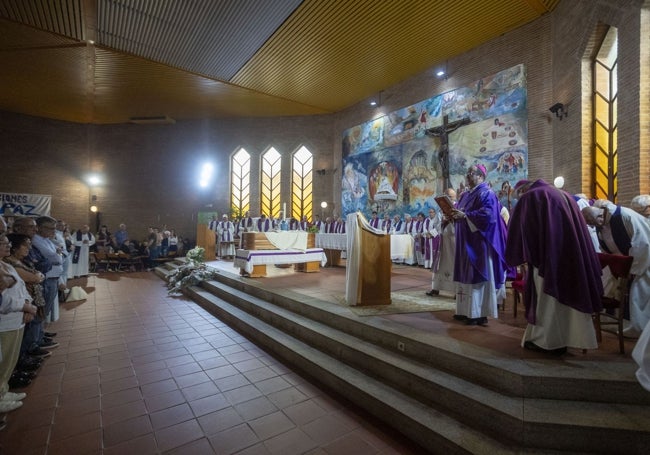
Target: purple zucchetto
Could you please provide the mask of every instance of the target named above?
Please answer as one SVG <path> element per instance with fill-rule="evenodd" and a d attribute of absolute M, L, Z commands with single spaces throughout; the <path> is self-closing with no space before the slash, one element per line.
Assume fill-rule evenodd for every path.
<path fill-rule="evenodd" d="M 517 182 L 514 188 L 514 191 L 516 191 L 523 186 L 531 183 L 531 181 L 530 180 L 522 179 Z"/>

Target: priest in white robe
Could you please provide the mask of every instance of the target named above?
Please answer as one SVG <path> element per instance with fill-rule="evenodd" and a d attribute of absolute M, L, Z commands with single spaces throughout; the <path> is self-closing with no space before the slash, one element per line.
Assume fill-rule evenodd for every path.
<path fill-rule="evenodd" d="M 228 218 L 228 214 L 223 214 L 222 219 L 217 226 L 217 247 L 218 257 L 225 258 L 232 258 L 235 254 L 234 241 L 235 243 L 235 228 L 233 223 Z"/>
<path fill-rule="evenodd" d="M 89 225 L 85 225 L 71 236 L 73 249 L 72 255 L 72 259 L 69 270 L 69 278 L 87 276 L 89 273 L 89 259 L 90 247 L 95 244 L 95 238 L 89 229 Z"/>
<path fill-rule="evenodd" d="M 608 201 L 597 201 L 595 206 L 583 208 L 582 211 L 587 223 L 597 228 L 601 251 L 612 254 L 619 254 L 633 256 L 634 260 L 630 272 L 634 277 L 630 290 L 630 325 L 625 334 L 629 336 L 638 336 L 650 320 L 650 225 L 643 216 L 631 209 L 616 205 Z"/>
<path fill-rule="evenodd" d="M 454 294 L 456 293 L 456 285 L 453 279 L 455 250 L 456 246 L 455 233 L 455 227 L 451 218 L 445 218 L 441 224 L 441 238 L 438 256 L 433 265 L 432 284 L 431 290 L 427 292 L 429 296 L 438 295 L 440 291 L 444 291 Z M 456 192 L 450 188 L 445 193 L 450 199 L 454 207 L 456 203 Z"/>

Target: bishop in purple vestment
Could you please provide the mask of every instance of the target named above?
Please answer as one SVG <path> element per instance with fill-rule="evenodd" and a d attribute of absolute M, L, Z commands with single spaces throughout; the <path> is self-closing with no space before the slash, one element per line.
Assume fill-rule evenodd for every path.
<path fill-rule="evenodd" d="M 592 321 L 592 313 L 599 311 L 602 292 L 601 268 L 584 219 L 573 197 L 567 193 L 554 187 L 543 180 L 537 180 L 524 186 L 510 220 L 506 250 L 506 259 L 511 266 L 527 263 L 526 288 L 524 294 L 524 303 L 529 324 L 522 340 L 522 346 L 529 349 L 546 351 L 555 354 L 563 354 L 568 346 L 582 349 L 597 348 L 596 336 Z"/>
<path fill-rule="evenodd" d="M 500 215 L 501 206 L 496 195 L 484 181 L 487 173 L 483 165 L 478 164 L 470 167 L 466 176 L 469 190 L 462 194 L 452 215 L 455 225 L 456 246 L 454 268 L 454 279 L 458 287 L 456 299 L 457 309 L 455 319 L 464 321 L 469 325 L 486 325 L 488 316 L 498 317 L 497 305 L 499 300 L 505 298 L 505 279 L 507 267 L 505 260 L 506 226 Z"/>

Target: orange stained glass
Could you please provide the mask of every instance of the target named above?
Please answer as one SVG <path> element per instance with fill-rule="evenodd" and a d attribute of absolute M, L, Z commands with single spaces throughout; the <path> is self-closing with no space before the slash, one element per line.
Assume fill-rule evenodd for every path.
<path fill-rule="evenodd" d="M 262 155 L 261 170 L 261 186 L 260 190 L 261 208 L 261 213 L 274 218 L 278 218 L 282 209 L 281 204 L 281 155 L 273 146 Z"/>
<path fill-rule="evenodd" d="M 593 195 L 597 198 L 607 199 L 616 203 L 618 188 L 617 176 L 618 172 L 617 136 L 618 132 L 617 117 L 617 106 L 618 84 L 617 79 L 618 61 L 617 28 L 610 27 L 599 49 L 593 64 L 593 129 L 594 133 L 593 144 Z"/>
<path fill-rule="evenodd" d="M 250 156 L 245 149 L 241 148 L 232 156 L 231 163 L 231 217 L 237 217 L 242 215 L 250 210 L 250 168 L 251 160 Z"/>
<path fill-rule="evenodd" d="M 292 165 L 292 193 L 291 198 L 292 212 L 296 218 L 301 218 L 305 215 L 311 222 L 313 213 L 313 155 L 306 147 L 302 146 L 293 156 Z"/>

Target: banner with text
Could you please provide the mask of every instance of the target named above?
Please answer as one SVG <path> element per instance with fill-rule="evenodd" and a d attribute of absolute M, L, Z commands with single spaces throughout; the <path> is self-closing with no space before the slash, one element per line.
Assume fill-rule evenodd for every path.
<path fill-rule="evenodd" d="M 23 193 L 8 193 L 0 192 L 0 214 L 6 216 L 37 216 L 50 215 L 51 207 L 51 195 L 46 195 Z"/>

